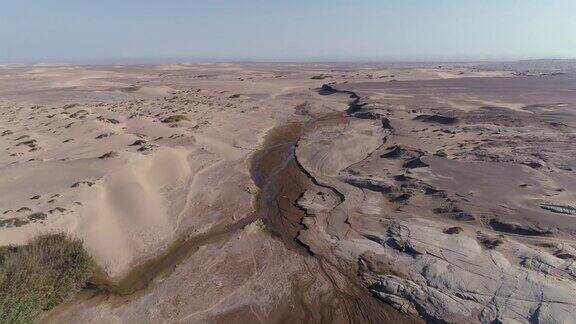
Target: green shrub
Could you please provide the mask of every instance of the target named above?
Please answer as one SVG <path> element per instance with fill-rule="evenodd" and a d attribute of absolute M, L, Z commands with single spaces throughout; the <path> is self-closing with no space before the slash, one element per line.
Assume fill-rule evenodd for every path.
<path fill-rule="evenodd" d="M 30 323 L 44 311 L 52 308 L 71 297 L 83 287 L 92 273 L 94 266 L 93 260 L 83 247 L 82 242 L 78 239 L 70 238 L 64 234 L 41 235 L 25 245 L 0 247 L 0 323 Z"/>
<path fill-rule="evenodd" d="M 182 121 L 188 121 L 189 119 L 184 115 L 173 115 L 168 117 L 167 117 L 162 120 L 162 123 L 174 123 Z"/>
<path fill-rule="evenodd" d="M 331 75 L 319 74 L 321 75 L 316 75 L 311 77 L 311 79 L 316 80 L 321 80 L 329 78 L 333 78 L 332 77 Z"/>

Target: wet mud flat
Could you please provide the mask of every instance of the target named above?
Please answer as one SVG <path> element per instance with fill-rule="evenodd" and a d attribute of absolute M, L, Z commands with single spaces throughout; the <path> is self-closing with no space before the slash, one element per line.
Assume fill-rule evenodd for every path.
<path fill-rule="evenodd" d="M 294 122 L 278 127 L 272 130 L 267 137 L 264 147 L 252 160 L 251 173 L 253 180 L 259 189 L 259 194 L 256 207 L 256 212 L 264 222 L 271 233 L 285 242 L 286 246 L 302 253 L 307 253 L 304 247 L 297 242 L 295 238 L 300 230 L 304 228 L 301 223 L 304 213 L 295 203 L 301 193 L 309 187 L 310 183 L 306 176 L 299 169 L 295 162 L 295 150 L 298 140 L 310 125 L 305 122 Z"/>

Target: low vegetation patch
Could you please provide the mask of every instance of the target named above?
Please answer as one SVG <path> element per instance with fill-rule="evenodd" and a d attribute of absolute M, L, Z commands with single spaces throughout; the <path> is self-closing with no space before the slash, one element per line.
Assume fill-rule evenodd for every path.
<path fill-rule="evenodd" d="M 131 144 L 129 145 L 131 146 L 138 146 L 145 145 L 146 143 L 146 141 L 141 139 L 135 141 Z"/>
<path fill-rule="evenodd" d="M 71 185 L 71 188 L 77 188 L 84 185 L 90 187 L 94 185 L 96 183 L 92 181 L 80 181 Z"/>
<path fill-rule="evenodd" d="M 31 222 L 36 222 L 46 220 L 47 216 L 47 214 L 41 212 L 37 212 L 24 217 L 26 218 L 18 217 L 4 218 L 0 218 L 0 228 L 20 227 L 28 224 Z"/>
<path fill-rule="evenodd" d="M 100 159 L 107 159 L 117 157 L 119 156 L 119 153 L 117 152 L 109 152 L 107 153 L 106 153 L 98 157 Z"/>
<path fill-rule="evenodd" d="M 174 123 L 182 121 L 188 121 L 189 119 L 184 115 L 173 115 L 168 117 L 167 117 L 162 120 L 162 123 Z"/>
<path fill-rule="evenodd" d="M 120 122 L 118 120 L 111 118 L 106 118 L 102 116 L 100 116 L 96 118 L 98 120 L 107 123 L 115 124 L 119 124 Z"/>
<path fill-rule="evenodd" d="M 332 77 L 331 75 L 321 74 L 320 75 L 316 75 L 311 77 L 312 80 L 321 80 L 329 78 L 333 78 Z"/>
<path fill-rule="evenodd" d="M 94 266 L 93 260 L 83 247 L 82 242 L 78 239 L 73 239 L 63 234 L 53 234 L 37 237 L 25 245 L 0 247 L 0 323 L 31 323 L 44 311 L 51 309 L 60 303 L 70 298 L 83 287 L 92 273 Z"/>
<path fill-rule="evenodd" d="M 104 133 L 99 135 L 94 138 L 96 139 L 101 139 L 115 135 L 115 133 L 111 132 L 107 133 Z"/>

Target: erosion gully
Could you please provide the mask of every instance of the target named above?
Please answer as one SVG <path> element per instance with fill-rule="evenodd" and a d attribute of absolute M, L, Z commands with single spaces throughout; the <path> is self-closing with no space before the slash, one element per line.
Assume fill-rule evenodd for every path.
<path fill-rule="evenodd" d="M 343 261 L 335 264 L 323 256 L 312 252 L 307 246 L 298 240 L 298 233 L 306 228 L 301 221 L 308 215 L 297 205 L 297 201 L 311 185 L 328 188 L 343 202 L 346 197 L 334 188 L 321 184 L 297 162 L 296 149 L 300 138 L 308 133 L 333 124 L 347 123 L 350 117 L 350 113 L 358 110 L 359 97 L 353 93 L 346 92 L 352 100 L 346 113 L 331 113 L 320 117 L 308 116 L 307 120 L 289 123 L 274 129 L 267 136 L 264 147 L 254 158 L 251 169 L 252 179 L 261 190 L 257 208 L 258 214 L 272 234 L 283 241 L 286 247 L 298 253 L 305 259 L 306 269 L 311 277 L 326 283 L 330 286 L 329 292 L 314 291 L 309 282 L 296 282 L 293 287 L 293 298 L 298 304 L 296 308 L 286 312 L 276 321 L 280 322 L 337 323 L 408 323 L 413 321 L 401 315 L 395 310 L 375 299 L 359 281 L 355 264 L 348 264 Z"/>

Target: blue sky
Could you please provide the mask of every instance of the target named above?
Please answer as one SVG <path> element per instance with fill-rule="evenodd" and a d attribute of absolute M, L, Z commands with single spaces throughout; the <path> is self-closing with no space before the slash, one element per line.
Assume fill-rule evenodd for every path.
<path fill-rule="evenodd" d="M 576 58 L 576 0 L 479 0 L 475 1 L 453 0 L 407 0 L 403 1 L 369 0 L 307 0 L 223 0 L 189 1 L 171 0 L 163 1 L 141 0 L 137 1 L 105 0 L 94 1 L 76 0 L 0 0 L 0 61 L 9 62 L 40 61 L 81 61 L 184 58 L 194 59 L 251 60 L 462 60 L 565 57 Z"/>

